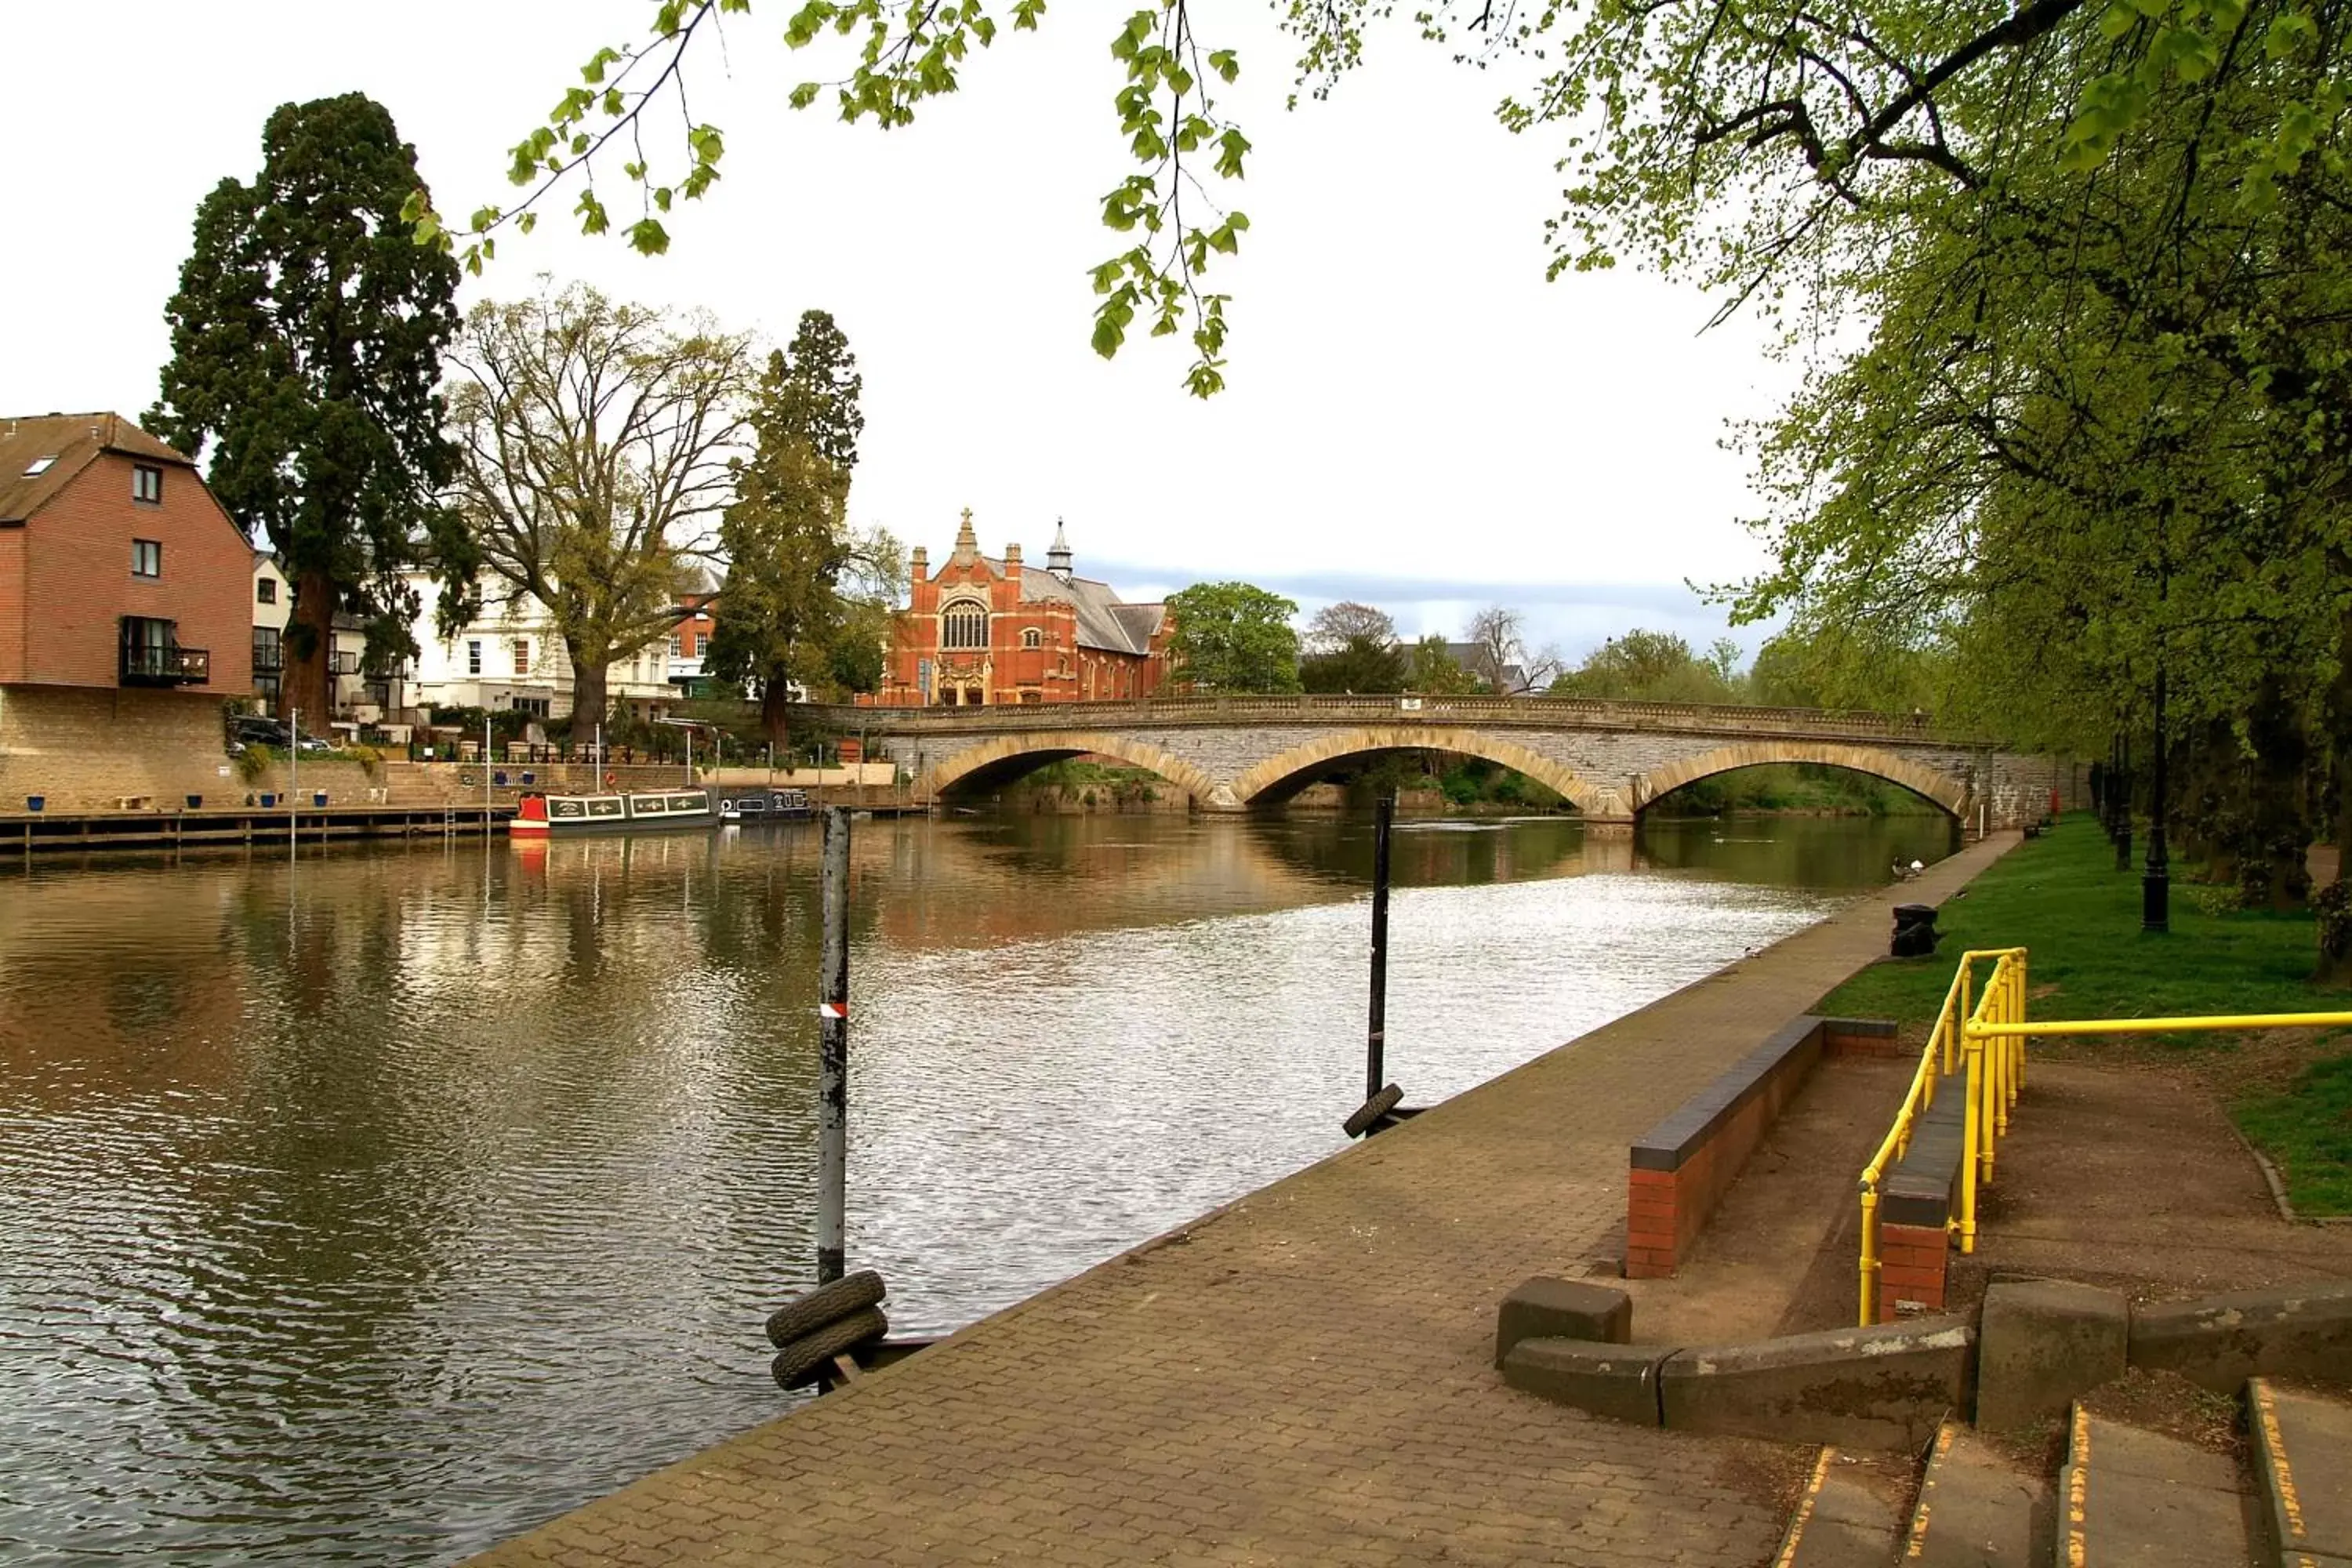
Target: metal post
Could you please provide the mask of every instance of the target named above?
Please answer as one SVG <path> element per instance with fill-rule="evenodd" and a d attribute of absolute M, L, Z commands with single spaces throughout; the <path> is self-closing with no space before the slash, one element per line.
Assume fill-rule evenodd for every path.
<path fill-rule="evenodd" d="M 2119 790 L 2116 825 L 2116 870 L 2126 872 L 2131 869 L 2132 818 L 2133 809 L 2129 737 L 2127 730 L 2119 741 L 2120 769 L 2114 787 Z"/>
<path fill-rule="evenodd" d="M 2168 933 L 2168 853 L 2166 836 L 2167 795 L 2166 668 L 2160 658 L 2156 668 L 2154 701 L 2154 752 L 2152 767 L 2151 822 L 2143 880 L 2143 931 Z"/>
<path fill-rule="evenodd" d="M 1378 1095 L 1384 1086 L 1385 1005 L 1391 827 L 1395 799 L 1393 791 L 1383 791 L 1377 803 L 1375 819 L 1366 1099 Z"/>
<path fill-rule="evenodd" d="M 686 784 L 690 788 L 695 781 L 692 753 L 692 741 L 693 730 L 689 727 L 685 731 L 686 748 L 685 752 Z"/>
<path fill-rule="evenodd" d="M 485 732 L 482 762 L 485 795 L 484 805 L 483 834 L 486 844 L 488 838 L 493 807 L 492 775 L 490 769 L 492 737 L 492 726 L 490 712 L 485 709 Z"/>
<path fill-rule="evenodd" d="M 289 847 L 299 849 L 299 723 L 300 709 L 292 708 L 289 714 Z"/>
<path fill-rule="evenodd" d="M 848 1047 L 848 894 L 850 813 L 836 806 L 824 813 L 822 847 L 822 948 L 821 952 L 819 1157 L 816 1233 L 818 1284 L 842 1279 L 845 1269 L 846 1126 Z"/>

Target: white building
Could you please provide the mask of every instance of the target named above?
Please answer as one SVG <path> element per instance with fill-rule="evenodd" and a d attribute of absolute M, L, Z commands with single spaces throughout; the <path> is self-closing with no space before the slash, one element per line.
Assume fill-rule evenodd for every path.
<path fill-rule="evenodd" d="M 412 634 L 421 652 L 406 685 L 408 704 L 415 708 L 466 707 L 520 711 L 542 719 L 568 717 L 572 709 L 573 672 L 563 641 L 546 608 L 527 595 L 486 603 L 481 615 L 445 639 L 437 632 L 438 585 L 427 575 L 412 576 L 422 606 Z M 672 683 L 667 639 L 665 636 L 626 658 L 615 658 L 605 672 L 608 701 L 627 703 L 638 718 L 662 717 L 680 693 Z"/>
<path fill-rule="evenodd" d="M 252 670 L 255 694 L 267 710 L 274 711 L 278 701 L 283 669 L 283 634 L 291 618 L 292 585 L 268 551 L 256 551 L 254 562 Z"/>

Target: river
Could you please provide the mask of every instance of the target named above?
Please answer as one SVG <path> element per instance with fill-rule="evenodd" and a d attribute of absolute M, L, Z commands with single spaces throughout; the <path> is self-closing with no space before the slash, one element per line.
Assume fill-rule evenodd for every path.
<path fill-rule="evenodd" d="M 0 869 L 0 1561 L 435 1563 L 463 1556 L 789 1407 L 767 1375 L 764 1313 L 809 1281 L 814 1185 L 817 832 L 802 825 L 516 848 L 500 840 Z M 1370 824 L 1303 815 L 1251 822 L 1114 816 L 859 822 L 855 839 L 850 1265 L 883 1270 L 898 1329 L 949 1331 L 1336 1150 L 1362 1088 Z M 1571 819 L 1400 825 L 1386 1060 L 1416 1104 L 1452 1095 L 1816 920 L 1906 860 L 1946 852 L 1941 817 L 1654 823 L 1634 838 L 1587 837 Z"/>

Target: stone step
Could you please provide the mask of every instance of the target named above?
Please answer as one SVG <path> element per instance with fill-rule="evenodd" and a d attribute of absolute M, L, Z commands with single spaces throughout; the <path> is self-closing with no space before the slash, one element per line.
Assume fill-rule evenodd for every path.
<path fill-rule="evenodd" d="M 1843 1461 L 1834 1447 L 1822 1447 L 1777 1555 L 1771 1560 L 1773 1568 L 1883 1568 L 1894 1559 L 1900 1529 L 1899 1498 L 1890 1494 L 1884 1479 Z"/>
<path fill-rule="evenodd" d="M 2065 1500 L 2055 1562 L 2076 1568 L 2240 1568 L 2252 1562 L 2246 1504 L 2236 1465 L 2230 1458 L 2141 1428 L 2092 1415 L 2078 1405 L 2074 1412 L 2067 1463 L 2063 1478 Z"/>
<path fill-rule="evenodd" d="M 1947 1421 L 1937 1434 L 1899 1557 L 1906 1568 L 2015 1568 L 2049 1563 L 2055 1533 L 2055 1507 L 2048 1479 L 2006 1458 L 1963 1425 Z"/>
<path fill-rule="evenodd" d="M 2352 1568 L 2352 1404 L 2336 1397 L 2282 1386 L 2257 1377 L 2247 1384 L 2246 1398 L 2256 1479 L 2256 1502 L 2264 1536 L 2260 1562 L 2289 1568 Z"/>

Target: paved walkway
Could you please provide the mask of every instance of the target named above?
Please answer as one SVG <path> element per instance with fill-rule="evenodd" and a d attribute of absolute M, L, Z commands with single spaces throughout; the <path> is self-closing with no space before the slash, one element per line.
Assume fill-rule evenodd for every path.
<path fill-rule="evenodd" d="M 1490 1365 L 1494 1309 L 1507 1289 L 1535 1273 L 1584 1274 L 1622 1227 L 1627 1143 L 1724 1068 L 1884 949 L 1892 903 L 1943 900 L 2016 840 L 2002 834 L 1881 895 L 1425 1114 L 977 1324 L 908 1362 L 647 1478 L 475 1560 L 485 1568 L 676 1563 L 1391 1563 L 1756 1564 L 1768 1556 L 1783 1518 L 1756 1479 L 1754 1447 L 1607 1424 L 1507 1389 Z"/>

